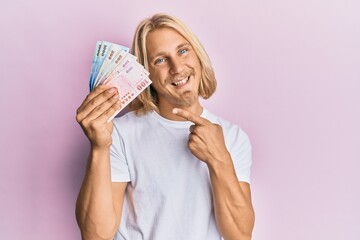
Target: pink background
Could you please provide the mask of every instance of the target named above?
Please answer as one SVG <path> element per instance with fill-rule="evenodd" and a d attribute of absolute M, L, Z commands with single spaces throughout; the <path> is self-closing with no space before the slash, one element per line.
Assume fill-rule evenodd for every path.
<path fill-rule="evenodd" d="M 165 12 L 177 15 L 196 32 L 210 55 L 217 75 L 219 86 L 215 96 L 203 104 L 211 111 L 238 124 L 250 135 L 254 150 L 252 177 L 253 202 L 256 210 L 256 223 L 253 239 L 266 240 L 360 239 L 360 126 L 360 2 L 353 0 L 321 0 L 289 1 L 285 0 L 219 1 L 84 1 L 40 1 L 1 1 L 0 8 L 0 74 L 2 82 L 0 97 L 0 149 L 0 239 L 46 239 L 59 240 L 80 238 L 74 215 L 74 205 L 83 175 L 89 148 L 87 140 L 75 120 L 75 111 L 87 93 L 91 61 L 96 40 L 105 40 L 129 46 L 136 26 L 141 19 L 157 12 Z"/>

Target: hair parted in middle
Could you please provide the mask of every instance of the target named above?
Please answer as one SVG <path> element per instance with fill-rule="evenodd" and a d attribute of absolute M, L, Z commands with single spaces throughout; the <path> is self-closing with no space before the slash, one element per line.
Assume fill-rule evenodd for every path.
<path fill-rule="evenodd" d="M 131 52 L 137 57 L 139 62 L 148 70 L 149 70 L 146 47 L 146 40 L 147 36 L 151 31 L 162 28 L 171 28 L 176 31 L 190 43 L 196 54 L 200 62 L 201 68 L 201 79 L 199 87 L 199 94 L 203 99 L 207 99 L 216 91 L 216 78 L 209 57 L 204 48 L 196 36 L 185 24 L 175 17 L 167 14 L 156 14 L 151 17 L 144 20 L 139 24 L 135 32 Z M 139 115 L 142 115 L 154 110 L 158 111 L 157 102 L 157 92 L 150 86 L 128 105 L 129 110 L 134 111 Z"/>

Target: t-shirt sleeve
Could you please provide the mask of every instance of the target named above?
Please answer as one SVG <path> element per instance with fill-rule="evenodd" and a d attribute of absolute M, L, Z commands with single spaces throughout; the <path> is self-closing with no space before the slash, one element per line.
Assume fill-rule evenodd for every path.
<path fill-rule="evenodd" d="M 110 156 L 111 172 L 111 176 L 112 182 L 128 182 L 130 181 L 130 177 L 129 170 L 125 155 L 125 149 L 124 142 L 119 133 L 117 125 L 114 122 L 114 127 L 112 135 L 112 144 L 110 148 Z"/>
<path fill-rule="evenodd" d="M 234 133 L 233 138 L 230 142 L 230 152 L 233 162 L 236 174 L 239 181 L 242 181 L 250 183 L 250 176 L 252 160 L 252 149 L 251 144 L 249 138 L 245 132 L 241 130 L 238 126 L 235 132 L 234 130 L 235 134 Z"/>

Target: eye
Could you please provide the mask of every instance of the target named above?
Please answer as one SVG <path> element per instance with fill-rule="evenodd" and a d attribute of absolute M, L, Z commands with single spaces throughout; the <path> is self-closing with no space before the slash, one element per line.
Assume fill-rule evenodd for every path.
<path fill-rule="evenodd" d="M 155 64 L 159 64 L 165 62 L 165 58 L 159 58 L 155 60 Z"/>
<path fill-rule="evenodd" d="M 185 54 L 188 50 L 186 49 L 180 49 L 179 52 L 180 56 L 181 55 Z"/>

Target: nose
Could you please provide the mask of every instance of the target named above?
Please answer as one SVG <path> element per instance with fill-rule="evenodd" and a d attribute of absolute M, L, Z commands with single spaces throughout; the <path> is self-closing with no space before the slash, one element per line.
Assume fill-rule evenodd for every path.
<path fill-rule="evenodd" d="M 170 68 L 170 74 L 177 74 L 182 72 L 184 67 L 184 65 L 181 60 L 182 59 L 180 59 L 176 57 L 175 57 L 171 59 Z"/>

